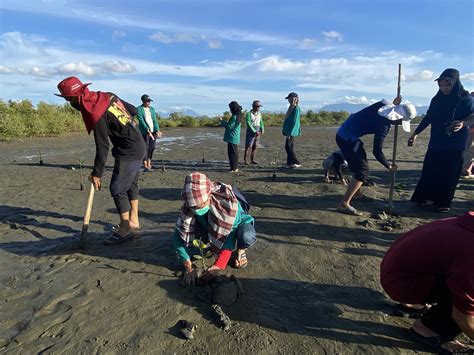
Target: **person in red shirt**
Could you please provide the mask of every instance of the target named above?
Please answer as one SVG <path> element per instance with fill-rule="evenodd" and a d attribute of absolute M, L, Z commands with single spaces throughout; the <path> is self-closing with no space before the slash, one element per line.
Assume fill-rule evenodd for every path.
<path fill-rule="evenodd" d="M 421 318 L 414 322 L 409 332 L 416 341 L 429 345 L 435 350 L 441 353 L 460 353 L 474 350 L 454 339 L 463 332 L 470 338 L 474 340 L 474 210 L 459 217 L 449 218 L 436 221 L 417 227 L 398 238 L 386 253 L 381 263 L 380 276 L 381 285 L 389 296 L 394 300 L 408 306 L 413 305 L 431 305 Z"/>

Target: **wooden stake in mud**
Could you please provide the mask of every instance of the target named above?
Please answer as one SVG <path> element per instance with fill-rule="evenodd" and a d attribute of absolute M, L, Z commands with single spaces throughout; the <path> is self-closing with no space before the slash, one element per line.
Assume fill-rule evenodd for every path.
<path fill-rule="evenodd" d="M 392 171 L 391 176 L 391 182 L 389 196 L 389 200 L 388 213 L 392 215 L 393 209 L 393 198 L 395 182 L 395 171 Z M 399 124 L 395 124 L 394 138 L 393 149 L 392 162 L 392 166 L 396 164 L 397 143 L 398 139 L 398 130 Z M 397 93 L 397 97 L 399 97 L 401 93 L 401 63 L 399 63 L 398 68 L 398 78 Z"/>
<path fill-rule="evenodd" d="M 91 183 L 87 204 L 84 216 L 83 224 L 81 233 L 80 237 L 79 246 L 81 248 L 85 248 L 87 243 L 87 232 L 89 225 L 91 214 L 94 197 L 95 188 L 93 183 Z"/>

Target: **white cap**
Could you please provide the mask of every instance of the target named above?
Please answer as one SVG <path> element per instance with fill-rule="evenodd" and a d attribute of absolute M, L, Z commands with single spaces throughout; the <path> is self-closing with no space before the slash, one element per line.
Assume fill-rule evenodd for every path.
<path fill-rule="evenodd" d="M 404 103 L 406 104 L 397 105 L 389 104 L 382 107 L 377 111 L 379 115 L 388 119 L 392 121 L 402 120 L 402 127 L 404 131 L 409 132 L 411 131 L 410 126 L 410 121 L 416 117 L 416 109 L 414 105 L 410 103 Z"/>

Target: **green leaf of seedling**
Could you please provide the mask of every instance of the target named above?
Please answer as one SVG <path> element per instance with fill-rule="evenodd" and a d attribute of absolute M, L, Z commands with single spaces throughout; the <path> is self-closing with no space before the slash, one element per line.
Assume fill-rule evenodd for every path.
<path fill-rule="evenodd" d="M 211 250 L 208 250 L 204 255 L 204 257 L 209 258 L 213 256 L 213 254 Z"/>
<path fill-rule="evenodd" d="M 199 249 L 204 249 L 208 246 L 206 244 L 199 240 L 195 239 L 194 241 L 193 239 L 193 246 L 194 246 Z"/>
<path fill-rule="evenodd" d="M 197 255 L 193 255 L 193 259 L 197 260 L 201 260 L 203 258 L 201 256 L 196 254 Z"/>

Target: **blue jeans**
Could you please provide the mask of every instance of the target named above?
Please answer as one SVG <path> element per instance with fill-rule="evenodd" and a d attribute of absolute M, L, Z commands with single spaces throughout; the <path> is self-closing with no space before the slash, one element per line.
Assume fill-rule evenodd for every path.
<path fill-rule="evenodd" d="M 239 249 L 246 249 L 252 246 L 257 241 L 255 228 L 254 227 L 252 223 L 245 223 L 238 226 L 236 233 L 237 245 L 238 250 Z"/>

